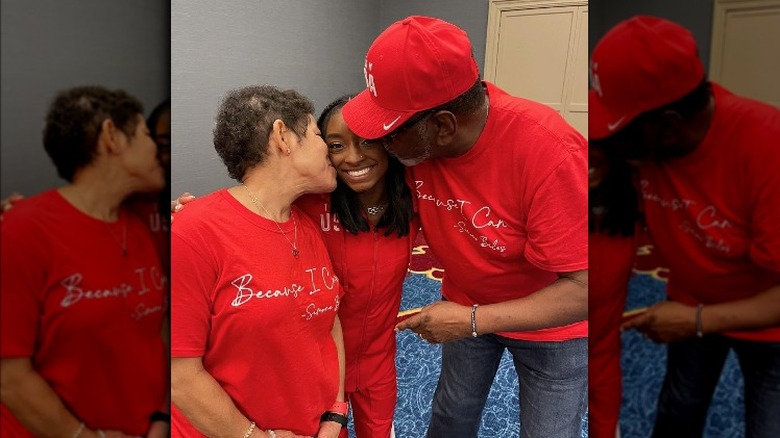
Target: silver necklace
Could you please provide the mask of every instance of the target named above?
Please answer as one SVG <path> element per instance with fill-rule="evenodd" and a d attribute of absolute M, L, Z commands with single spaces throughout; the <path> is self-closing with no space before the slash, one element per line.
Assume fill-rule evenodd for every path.
<path fill-rule="evenodd" d="M 366 207 L 366 211 L 368 215 L 373 216 L 379 215 L 380 214 L 384 212 L 386 207 L 383 205 L 378 205 L 374 206 Z"/>
<path fill-rule="evenodd" d="M 253 204 L 259 213 L 259 206 L 267 213 L 269 217 L 275 224 L 279 230 L 283 235 L 290 245 L 292 249 L 292 254 L 294 258 L 299 259 L 300 253 L 297 247 L 297 223 L 295 220 L 294 214 L 291 211 L 290 215 L 293 220 L 294 226 L 294 240 L 290 241 L 286 234 L 282 229 L 278 222 L 275 221 L 270 213 L 258 199 L 254 195 L 248 188 L 243 182 L 242 185 L 247 192 Z"/>
<path fill-rule="evenodd" d="M 127 243 L 127 222 L 125 219 L 123 222 L 121 212 L 119 215 L 119 219 L 122 223 L 122 238 L 121 243 L 109 224 L 107 222 L 103 221 L 112 237 L 120 245 L 122 252 L 122 256 L 126 258 L 128 254 Z"/>
<path fill-rule="evenodd" d="M 122 221 L 122 237 L 121 242 L 114 232 L 111 226 L 105 220 L 99 219 L 105 226 L 114 241 L 119 245 L 121 249 L 121 253 L 123 257 L 127 257 L 128 253 L 127 242 L 127 221 L 122 219 L 122 215 L 121 210 L 118 214 L 118 221 Z M 79 193 L 75 188 L 72 192 L 78 199 L 85 209 L 87 205 L 80 193 Z"/>

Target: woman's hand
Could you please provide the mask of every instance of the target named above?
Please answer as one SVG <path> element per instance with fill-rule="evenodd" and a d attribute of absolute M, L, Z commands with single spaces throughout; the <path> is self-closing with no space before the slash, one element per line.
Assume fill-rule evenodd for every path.
<path fill-rule="evenodd" d="M 195 196 L 187 192 L 182 193 L 177 199 L 171 201 L 171 222 L 173 222 L 174 214 L 179 211 L 183 208 L 184 204 L 188 203 L 194 200 Z"/>
<path fill-rule="evenodd" d="M 288 430 L 274 430 L 275 436 L 277 438 L 310 438 L 312 437 L 298 435 Z M 266 435 L 268 435 L 267 432 Z"/>
<path fill-rule="evenodd" d="M 127 435 L 120 431 L 112 430 L 102 431 L 102 435 L 99 431 L 89 429 L 85 429 L 79 436 L 81 438 L 138 438 L 132 435 Z"/>
<path fill-rule="evenodd" d="M 24 199 L 24 196 L 18 193 L 19 192 L 15 192 L 8 197 L 4 199 L 0 200 L 0 220 L 2 220 L 2 215 L 7 211 L 12 208 L 14 204 Z"/>
<path fill-rule="evenodd" d="M 170 424 L 163 421 L 156 421 L 150 424 L 149 430 L 146 436 L 148 438 L 166 438 L 170 436 Z"/>
<path fill-rule="evenodd" d="M 337 438 L 342 428 L 340 424 L 336 422 L 332 421 L 326 421 L 320 423 L 320 428 L 315 438 Z"/>

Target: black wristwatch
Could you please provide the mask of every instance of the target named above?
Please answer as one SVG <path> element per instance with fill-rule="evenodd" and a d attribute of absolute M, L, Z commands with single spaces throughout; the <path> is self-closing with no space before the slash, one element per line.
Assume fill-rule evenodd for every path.
<path fill-rule="evenodd" d="M 339 423 L 341 426 L 343 428 L 347 426 L 348 420 L 347 416 L 339 413 L 326 411 L 320 418 L 320 422 L 331 421 Z"/>
<path fill-rule="evenodd" d="M 161 421 L 166 423 L 170 423 L 170 414 L 163 412 L 159 411 L 155 411 L 150 415 L 149 420 L 150 423 Z"/>

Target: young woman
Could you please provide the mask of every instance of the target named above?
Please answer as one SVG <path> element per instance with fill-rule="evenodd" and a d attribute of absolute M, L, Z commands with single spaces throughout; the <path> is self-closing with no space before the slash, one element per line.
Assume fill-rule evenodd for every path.
<path fill-rule="evenodd" d="M 620 361 L 621 351 L 620 326 L 627 295 L 627 287 L 634 263 L 638 241 L 639 201 L 634 179 L 634 171 L 624 160 L 618 157 L 603 143 L 591 141 L 589 146 L 589 267 L 590 271 L 589 298 L 589 433 L 592 438 L 613 438 L 616 432 L 621 403 L 622 387 Z"/>
<path fill-rule="evenodd" d="M 357 136 L 348 129 L 341 115 L 341 109 L 351 96 L 344 96 L 329 104 L 319 117 L 318 124 L 328 147 L 330 158 L 337 171 L 337 188 L 329 195 L 308 196 L 298 200 L 297 205 L 320 225 L 335 271 L 345 291 L 339 311 L 344 337 L 346 362 L 345 397 L 352 406 L 355 430 L 359 438 L 386 438 L 390 436 L 397 395 L 395 359 L 396 343 L 394 328 L 400 303 L 403 282 L 408 270 L 412 249 L 419 227 L 413 208 L 412 194 L 406 182 L 404 165 L 385 151 L 380 142 L 366 140 Z"/>

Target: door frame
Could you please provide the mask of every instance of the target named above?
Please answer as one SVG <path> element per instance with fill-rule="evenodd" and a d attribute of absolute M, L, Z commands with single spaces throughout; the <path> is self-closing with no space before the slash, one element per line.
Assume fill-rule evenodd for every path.
<path fill-rule="evenodd" d="M 518 10 L 540 9 L 556 7 L 573 6 L 588 6 L 588 0 L 489 0 L 488 19 L 485 58 L 483 78 L 488 81 L 493 82 L 496 74 L 500 28 L 500 22 L 501 16 L 504 12 Z"/>

